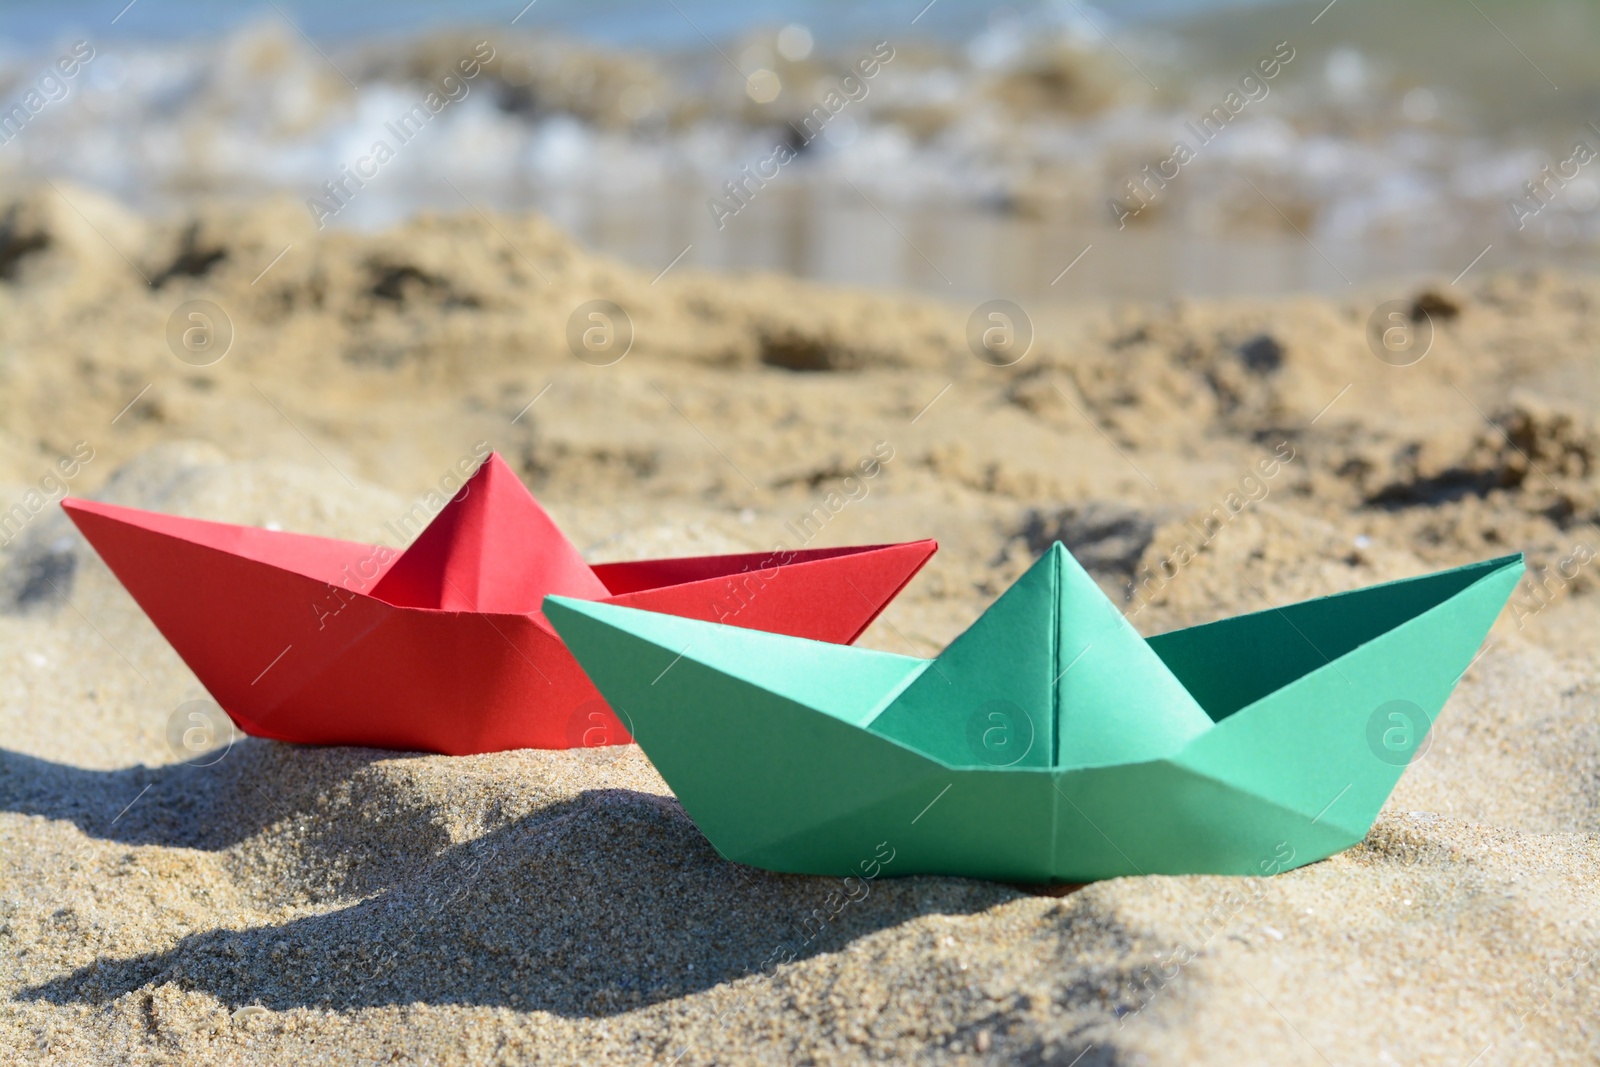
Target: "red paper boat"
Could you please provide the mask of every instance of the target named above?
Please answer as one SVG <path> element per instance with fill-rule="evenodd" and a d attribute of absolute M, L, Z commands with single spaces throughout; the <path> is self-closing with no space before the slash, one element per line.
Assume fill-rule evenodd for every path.
<path fill-rule="evenodd" d="M 936 550 L 933 540 L 881 546 L 802 550 L 588 565 L 504 462 L 493 454 L 412 544 L 400 554 L 381 546 L 183 518 L 77 499 L 63 500 L 68 515 L 207 689 L 244 732 L 285 741 L 469 754 L 524 747 L 570 748 L 631 741 L 539 609 L 547 593 L 596 600 L 836 643 L 853 642 Z"/>

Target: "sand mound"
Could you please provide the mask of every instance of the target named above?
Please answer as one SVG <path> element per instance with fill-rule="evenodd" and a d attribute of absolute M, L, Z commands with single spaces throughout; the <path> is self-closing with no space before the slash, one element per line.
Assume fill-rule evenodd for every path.
<path fill-rule="evenodd" d="M 11 403 L 0 426 L 0 506 L 21 508 L 0 549 L 0 957 L 0 1049 L 14 1062 L 811 1062 L 1232 1063 L 1592 1061 L 1595 1057 L 1600 734 L 1595 718 L 1593 555 L 1600 546 L 1593 282 L 1547 275 L 1485 277 L 1475 288 L 1405 292 L 1437 328 L 1428 356 L 1406 368 L 1379 361 L 1367 342 L 1371 302 L 1190 303 L 1067 314 L 1037 308 L 1035 348 L 1013 368 L 989 367 L 966 348 L 967 309 L 678 270 L 658 280 L 589 256 L 539 219 L 434 216 L 382 235 L 318 234 L 293 203 L 151 221 L 66 186 L 18 195 L 0 210 L 0 376 Z M 481 440 L 505 453 L 592 559 L 759 549 L 787 539 L 832 491 L 850 498 L 806 537 L 821 545 L 938 536 L 943 550 L 864 639 L 875 647 L 932 653 L 1053 540 L 1064 539 L 1147 632 L 1522 549 L 1532 572 L 1364 845 L 1268 881 L 1203 877 L 1118 879 L 1061 896 L 947 878 L 879 879 L 860 900 L 831 880 L 773 876 L 720 861 L 637 750 L 448 758 L 237 739 L 202 766 L 183 763 L 167 738 L 179 705 L 204 693 L 52 503 L 63 490 L 173 512 L 376 541 Z M 225 357 L 200 367 L 168 347 L 168 319 L 195 299 L 223 309 L 234 335 Z M 592 299 L 624 309 L 633 343 L 620 359 L 574 358 L 567 324 Z M 882 441 L 892 452 L 881 477 L 851 490 L 845 474 Z"/>

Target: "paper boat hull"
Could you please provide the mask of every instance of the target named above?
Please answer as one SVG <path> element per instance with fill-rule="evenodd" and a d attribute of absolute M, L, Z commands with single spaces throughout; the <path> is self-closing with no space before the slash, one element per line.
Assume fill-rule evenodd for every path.
<path fill-rule="evenodd" d="M 1167 759 L 1085 768 L 961 766 L 933 759 L 870 728 L 871 715 L 931 662 L 848 649 L 821 650 L 805 672 L 777 678 L 737 663 L 780 660 L 804 643 L 722 634 L 740 649 L 715 662 L 693 650 L 652 683 L 699 627 L 682 620 L 650 619 L 608 606 L 547 599 L 547 614 L 611 702 L 631 716 L 636 738 L 713 845 L 727 858 L 776 871 L 835 876 L 942 874 L 1018 882 L 1075 882 L 1142 874 L 1268 875 L 1326 857 L 1361 840 L 1406 766 L 1406 756 L 1375 747 L 1373 724 L 1393 705 L 1423 717 L 1413 750 L 1470 663 L 1523 570 L 1519 556 L 1249 615 L 1150 639 L 1151 646 L 1195 694 L 1216 724 Z M 807 689 L 806 676 L 828 672 L 840 678 L 856 663 L 854 692 L 819 710 L 820 685 Z"/>
<path fill-rule="evenodd" d="M 161 515 L 82 500 L 64 505 L 80 530 L 208 691 L 246 733 L 287 741 L 468 754 L 524 747 L 563 748 L 628 742 L 630 738 L 543 616 L 396 607 L 350 588 L 370 588 L 384 572 L 375 546 Z M 852 642 L 933 553 L 932 541 L 898 545 L 800 551 L 779 566 L 770 553 L 601 565 L 594 569 L 616 602 L 835 642 Z"/>

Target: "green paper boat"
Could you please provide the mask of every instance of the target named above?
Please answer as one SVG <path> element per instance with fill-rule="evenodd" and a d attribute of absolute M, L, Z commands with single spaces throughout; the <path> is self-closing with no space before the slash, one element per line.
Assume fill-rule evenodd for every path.
<path fill-rule="evenodd" d="M 725 858 L 774 871 L 839 876 L 937 874 L 1029 883 L 1074 882 L 1141 874 L 1269 874 L 1327 857 L 1362 839 L 1518 581 L 1524 565 L 1516 555 L 1142 638 L 1059 542 L 936 659 L 928 660 L 730 627 L 602 603 L 548 597 L 545 614 L 712 844 Z"/>

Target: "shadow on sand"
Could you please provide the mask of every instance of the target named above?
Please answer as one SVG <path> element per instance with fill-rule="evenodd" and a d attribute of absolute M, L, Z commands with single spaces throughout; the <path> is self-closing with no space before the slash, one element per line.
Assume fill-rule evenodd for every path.
<path fill-rule="evenodd" d="M 311 750 L 247 737 L 212 755 L 206 765 L 170 764 L 151 767 L 143 765 L 109 771 L 85 769 L 0 748 L 0 810 L 72 822 L 86 835 L 123 844 L 221 850 L 255 835 L 272 823 L 311 811 L 336 783 L 346 781 L 377 760 L 394 758 L 397 753 L 363 748 L 327 748 Z"/>
<path fill-rule="evenodd" d="M 721 859 L 672 797 L 615 789 L 595 790 L 537 809 L 465 843 L 440 845 L 430 809 L 389 810 L 385 837 L 408 847 L 345 889 L 346 907 L 276 925 L 190 934 L 169 950 L 125 958 L 103 957 L 69 974 L 18 992 L 23 1000 L 102 1003 L 152 983 L 205 991 L 231 1006 L 354 1008 L 415 1003 L 497 1005 L 576 1016 L 605 1016 L 698 991 L 791 961 L 838 950 L 859 937 L 927 913 L 968 914 L 1017 897 L 1016 888 L 954 879 L 883 879 L 847 888 L 839 879 L 770 874 Z M 290 746 L 246 741 L 230 768 L 141 768 L 111 772 L 84 771 L 12 753 L 0 753 L 0 809 L 75 821 L 86 832 L 118 843 L 225 849 L 288 814 L 309 812 L 319 791 L 275 771 Z M 285 838 L 271 846 L 306 852 L 282 867 L 301 871 L 332 864 L 353 837 L 349 826 Z M 356 776 L 367 763 L 393 754 L 324 749 L 322 774 Z M 164 792 L 162 804 L 137 804 L 112 822 L 112 814 L 147 785 Z M 299 824 L 338 823 L 326 813 Z"/>

